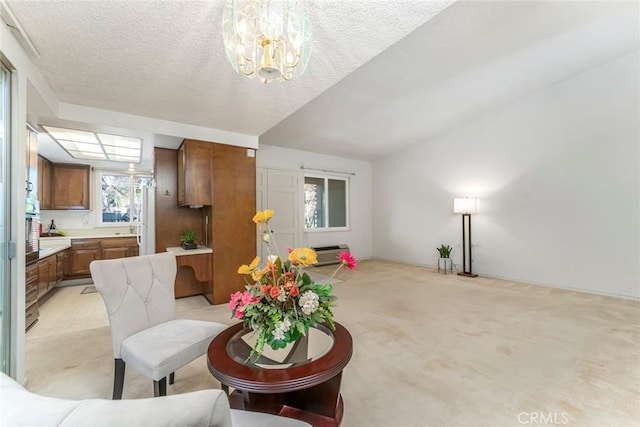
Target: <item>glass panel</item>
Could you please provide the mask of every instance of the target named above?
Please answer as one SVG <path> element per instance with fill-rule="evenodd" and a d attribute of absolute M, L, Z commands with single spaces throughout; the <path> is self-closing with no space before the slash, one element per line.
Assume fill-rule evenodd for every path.
<path fill-rule="evenodd" d="M 139 157 L 117 156 L 119 155 L 109 155 L 109 160 L 127 163 L 140 163 L 140 159 Z"/>
<path fill-rule="evenodd" d="M 306 335 L 296 342 L 290 343 L 283 349 L 274 350 L 266 343 L 262 356 L 257 358 L 257 354 L 251 354 L 258 335 L 252 329 L 244 328 L 230 338 L 227 344 L 227 352 L 232 359 L 241 364 L 267 369 L 281 369 L 304 365 L 318 359 L 328 353 L 334 345 L 334 336 L 332 331 L 324 325 L 320 324 L 309 329 Z"/>
<path fill-rule="evenodd" d="M 346 181 L 344 180 L 328 179 L 328 199 L 329 227 L 347 227 L 346 204 Z"/>
<path fill-rule="evenodd" d="M 0 70 L 0 183 L 0 371 L 8 373 L 10 368 L 9 363 L 10 321 L 10 281 L 8 255 L 6 251 L 9 236 L 8 229 L 8 214 L 9 208 L 8 203 L 9 175 L 8 171 L 10 162 L 9 149 L 9 136 L 10 86 L 10 74 L 3 66 Z"/>
<path fill-rule="evenodd" d="M 98 136 L 103 145 L 107 145 L 140 150 L 141 146 L 141 139 L 122 136 L 113 135 L 98 133 Z"/>
<path fill-rule="evenodd" d="M 133 207 L 131 197 L 131 176 L 125 175 L 101 174 L 102 203 L 102 223 L 130 222 Z"/>
<path fill-rule="evenodd" d="M 63 140 L 59 140 L 60 145 L 62 145 L 66 149 L 72 151 L 77 151 L 89 153 L 103 153 L 102 147 L 98 144 L 93 144 L 80 142 Z"/>
<path fill-rule="evenodd" d="M 73 157 L 77 159 L 96 160 L 106 160 L 106 156 L 104 154 L 100 153 L 91 153 L 68 150 L 68 153 Z"/>
<path fill-rule="evenodd" d="M 305 228 L 321 228 L 325 227 L 324 206 L 325 178 L 305 177 L 304 193 L 305 197 L 305 211 L 304 215 L 305 221 Z"/>
<path fill-rule="evenodd" d="M 108 155 L 116 155 L 132 157 L 136 158 L 140 156 L 140 150 L 138 149 L 125 148 L 113 146 L 105 145 L 104 149 Z"/>
<path fill-rule="evenodd" d="M 91 132 L 82 131 L 67 129 L 60 128 L 49 126 L 42 126 L 52 137 L 58 140 L 67 140 L 97 144 L 99 143 L 96 138 L 95 134 Z"/>

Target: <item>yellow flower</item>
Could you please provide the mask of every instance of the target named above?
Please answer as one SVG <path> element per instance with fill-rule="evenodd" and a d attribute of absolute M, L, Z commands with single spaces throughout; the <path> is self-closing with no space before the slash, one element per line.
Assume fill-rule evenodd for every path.
<path fill-rule="evenodd" d="M 256 256 L 250 265 L 241 265 L 238 270 L 238 274 L 250 274 L 254 272 L 257 268 L 260 261 L 260 257 Z"/>
<path fill-rule="evenodd" d="M 296 248 L 291 251 L 289 255 L 289 259 L 292 263 L 296 264 L 300 264 L 304 266 L 308 266 L 317 263 L 317 256 L 316 252 L 312 249 L 308 248 Z"/>
<path fill-rule="evenodd" d="M 251 275 L 252 279 L 257 282 L 258 282 L 261 280 L 265 273 L 261 270 L 256 270 L 251 273 Z"/>
<path fill-rule="evenodd" d="M 260 225 L 267 223 L 274 213 L 274 211 L 269 209 L 265 209 L 267 210 L 257 212 L 253 218 L 253 221 L 257 224 L 262 224 Z"/>

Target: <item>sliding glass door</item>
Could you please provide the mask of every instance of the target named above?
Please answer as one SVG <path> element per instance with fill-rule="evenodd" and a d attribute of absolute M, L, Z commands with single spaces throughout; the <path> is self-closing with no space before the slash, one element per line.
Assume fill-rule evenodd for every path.
<path fill-rule="evenodd" d="M 11 315 L 10 310 L 11 304 L 9 258 L 9 209 L 10 193 L 9 189 L 10 167 L 10 114 L 10 71 L 0 63 L 0 371 L 8 373 L 10 368 L 9 364 Z"/>

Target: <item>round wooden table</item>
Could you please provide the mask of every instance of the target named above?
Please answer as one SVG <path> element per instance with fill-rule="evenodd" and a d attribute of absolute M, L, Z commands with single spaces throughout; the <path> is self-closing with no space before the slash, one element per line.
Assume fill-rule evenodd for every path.
<path fill-rule="evenodd" d="M 342 420 L 344 406 L 340 392 L 342 371 L 352 356 L 352 338 L 349 332 L 337 322 L 335 332 L 323 325 L 319 325 L 314 332 L 325 334 L 329 342 L 318 352 L 319 358 L 312 354 L 307 357 L 307 343 L 294 346 L 291 353 L 303 354 L 302 361 L 291 363 L 287 360 L 282 366 L 265 368 L 247 359 L 251 347 L 239 339 L 252 332 L 239 323 L 228 328 L 216 336 L 209 345 L 207 357 L 208 368 L 212 375 L 221 382 L 224 390 L 228 393 L 230 387 L 235 389 L 229 396 L 230 406 L 235 409 L 263 412 L 299 419 L 309 423 L 315 427 L 338 427 Z"/>

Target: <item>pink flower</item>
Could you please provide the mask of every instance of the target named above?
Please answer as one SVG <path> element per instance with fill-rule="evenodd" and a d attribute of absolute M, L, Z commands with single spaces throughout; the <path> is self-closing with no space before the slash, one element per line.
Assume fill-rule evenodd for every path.
<path fill-rule="evenodd" d="M 287 247 L 287 251 L 289 254 L 293 252 L 294 248 L 292 247 Z"/>
<path fill-rule="evenodd" d="M 357 261 L 348 251 L 343 251 L 338 254 L 337 258 L 340 260 L 341 264 L 345 266 L 350 269 L 355 269 Z"/>
<path fill-rule="evenodd" d="M 244 311 L 240 310 L 236 310 L 234 316 L 238 319 L 242 319 L 244 314 Z"/>
<path fill-rule="evenodd" d="M 232 294 L 230 295 L 230 299 L 229 306 L 231 310 L 235 309 L 238 303 L 238 302 L 242 297 L 242 293 L 239 291 Z"/>
<path fill-rule="evenodd" d="M 247 291 L 245 291 L 242 295 L 242 304 L 243 306 L 247 304 L 254 303 L 259 301 L 259 299 L 249 292 Z"/>
<path fill-rule="evenodd" d="M 291 297 L 296 297 L 299 293 L 299 288 L 297 286 L 293 286 L 290 291 L 289 294 Z"/>

